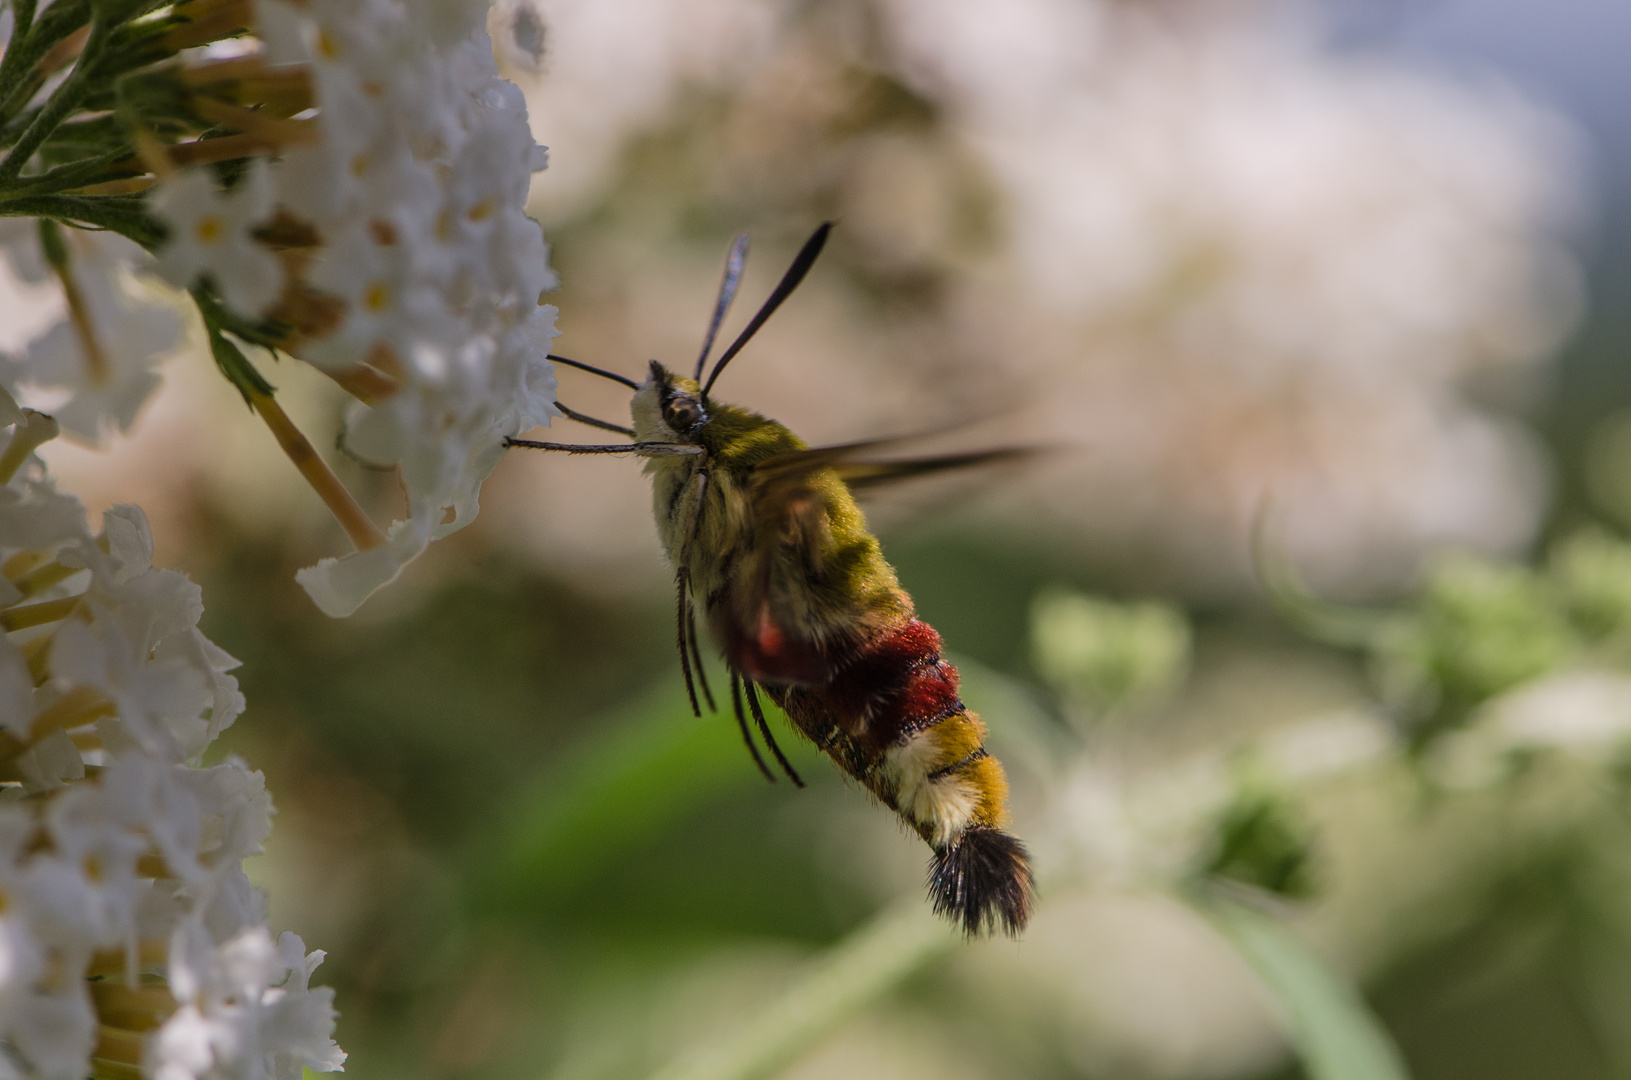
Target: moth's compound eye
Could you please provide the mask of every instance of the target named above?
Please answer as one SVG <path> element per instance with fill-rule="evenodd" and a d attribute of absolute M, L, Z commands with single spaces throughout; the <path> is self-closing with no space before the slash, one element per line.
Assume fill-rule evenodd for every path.
<path fill-rule="evenodd" d="M 701 407 L 695 400 L 676 396 L 664 405 L 664 419 L 668 426 L 677 433 L 688 433 L 700 424 L 704 418 Z"/>

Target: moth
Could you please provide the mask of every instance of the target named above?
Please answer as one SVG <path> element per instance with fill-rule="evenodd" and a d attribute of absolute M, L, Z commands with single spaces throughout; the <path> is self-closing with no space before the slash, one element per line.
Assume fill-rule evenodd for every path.
<path fill-rule="evenodd" d="M 854 491 L 900 478 L 974 464 L 1015 453 L 998 451 L 892 461 L 875 460 L 884 441 L 812 448 L 781 423 L 711 396 L 720 375 L 807 274 L 828 238 L 831 222 L 812 233 L 768 299 L 703 379 L 718 331 L 737 290 L 748 249 L 745 234 L 732 245 L 705 342 L 690 378 L 652 360 L 643 382 L 556 355 L 551 360 L 620 382 L 631 390 L 632 427 L 594 419 L 556 403 L 566 417 L 630 437 L 628 444 L 588 445 L 508 439 L 506 445 L 579 454 L 631 454 L 643 457 L 652 480 L 656 526 L 676 575 L 678 649 L 691 707 L 701 717 L 697 686 L 711 709 L 716 706 L 699 653 L 697 610 L 724 657 L 735 718 L 752 759 L 770 781 L 776 779 L 754 741 L 747 714 L 782 772 L 799 788 L 802 782 L 774 739 L 760 700 L 760 690 L 785 711 L 794 728 L 915 831 L 933 851 L 927 884 L 934 909 L 972 936 L 998 930 L 1015 937 L 1026 925 L 1033 903 L 1033 876 L 1024 843 L 1005 830 L 1007 785 L 1001 764 L 984 747 L 986 728 L 959 698 L 957 670 L 942 657 L 940 634 L 920 620 L 856 503 Z"/>

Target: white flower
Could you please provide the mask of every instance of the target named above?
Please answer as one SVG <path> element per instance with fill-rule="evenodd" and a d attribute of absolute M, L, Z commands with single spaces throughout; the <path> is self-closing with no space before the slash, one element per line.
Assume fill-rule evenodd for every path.
<path fill-rule="evenodd" d="M 231 191 L 220 191 L 209 169 L 187 169 L 161 183 L 149 202 L 150 211 L 169 227 L 169 236 L 158 254 L 160 271 L 166 279 L 183 288 L 191 287 L 200 277 L 207 278 L 228 305 L 248 317 L 261 315 L 278 299 L 283 287 L 283 269 L 274 255 L 252 237 L 253 230 L 268 221 L 274 208 L 274 193 L 264 164 L 256 159 Z"/>
<path fill-rule="evenodd" d="M 0 487 L 0 550 L 37 551 L 50 555 L 84 537 L 84 511 L 76 498 L 56 492 L 52 483 L 42 476 L 25 474 Z"/>
<path fill-rule="evenodd" d="M 296 1080 L 302 1067 L 321 1072 L 338 1070 L 346 1057 L 333 1043 L 332 989 L 309 990 L 308 977 L 323 958 L 320 952 L 306 956 L 299 937 L 286 932 L 275 946 L 265 927 L 253 927 L 218 944 L 198 921 L 189 920 L 178 927 L 171 947 L 170 970 L 176 994 L 187 1001 L 160 1029 L 152 1043 L 148 1065 L 156 1080 L 241 1077 L 245 1080 Z"/>
<path fill-rule="evenodd" d="M 49 410 L 63 429 L 91 441 L 99 440 L 110 426 L 121 432 L 130 430 L 138 411 L 161 383 L 155 368 L 181 341 L 182 321 L 177 311 L 142 294 L 130 275 L 133 268 L 144 268 L 152 262 L 133 243 L 113 234 L 64 230 L 71 276 L 83 305 L 84 325 L 64 318 L 30 343 L 22 357 L 0 363 L 0 380 L 51 393 L 68 390 L 69 398 Z M 43 270 L 37 234 L 33 229 L 8 237 L 7 252 L 13 262 L 38 262 Z"/>
<path fill-rule="evenodd" d="M 426 518 L 416 518 L 394 522 L 389 532 L 387 544 L 341 557 L 326 558 L 297 572 L 296 579 L 324 614 L 338 618 L 353 614 L 370 595 L 396 578 L 404 566 L 423 552 L 430 542 L 430 523 Z"/>
<path fill-rule="evenodd" d="M 332 251 L 310 277 L 311 283 L 345 302 L 347 315 L 342 325 L 332 334 L 301 349 L 303 358 L 319 366 L 340 371 L 368 358 L 389 369 L 424 365 L 423 354 L 427 347 L 440 351 L 457 339 L 460 326 L 439 301 L 431 285 L 414 272 L 415 252 L 401 242 L 379 243 L 368 226 L 360 224 L 335 236 Z"/>
<path fill-rule="evenodd" d="M 20 648 L 7 638 L 0 638 L 0 726 L 16 735 L 26 735 L 34 713 L 33 701 L 34 687 L 25 656 Z"/>
<path fill-rule="evenodd" d="M 305 1067 L 317 1072 L 340 1071 L 346 1055 L 333 1041 L 334 1020 L 332 988 L 310 988 L 310 978 L 327 954 L 320 950 L 306 953 L 304 943 L 298 935 L 286 931 L 278 937 L 278 955 L 289 973 L 281 987 L 268 991 L 267 999 L 275 1014 L 271 1024 L 276 1042 L 292 1051 L 279 1054 L 274 1064 L 274 1075 L 280 1080 L 293 1080 L 298 1074 L 298 1065 L 303 1058 Z"/>
<path fill-rule="evenodd" d="M 263 895 L 248 883 L 241 860 L 260 851 L 273 813 L 263 777 L 235 758 L 206 769 L 188 765 L 242 709 L 229 657 L 200 634 L 201 595 L 182 575 L 151 566 L 152 538 L 141 510 L 123 505 L 104 513 L 101 535 L 92 536 L 76 501 L 55 492 L 35 459 L 0 486 L 0 557 L 12 578 L 0 604 L 22 628 L 0 639 L 0 718 L 9 736 L 1 750 L 33 799 L 0 798 L 0 1041 L 7 1049 L 0 1066 L 48 1080 L 77 1080 L 93 1072 L 90 1055 L 172 1080 L 295 1080 L 303 1069 L 336 1070 L 345 1057 L 333 1043 L 332 991 L 308 986 L 321 953 L 306 957 L 297 938 L 274 948 Z M 124 1029 L 117 1003 L 122 989 L 143 975 L 142 963 L 167 943 L 169 961 L 163 970 L 176 1006 L 157 1032 Z M 89 965 L 110 953 L 125 963 L 88 993 Z M 88 776 L 80 748 L 97 756 L 98 771 Z"/>
<path fill-rule="evenodd" d="M 320 74 L 316 80 L 324 106 L 316 144 L 292 149 L 275 175 L 281 202 L 331 236 L 349 224 L 362 224 L 375 219 L 391 221 L 399 217 L 404 206 L 430 205 L 435 201 L 436 177 L 417 160 L 390 110 L 392 98 L 368 94 L 356 79 L 336 74 Z"/>
<path fill-rule="evenodd" d="M 30 1067 L 29 1073 L 40 1080 L 80 1080 L 87 1075 L 87 1060 L 97 1038 L 95 1013 L 83 981 L 76 981 L 57 991 L 41 991 L 28 995 L 19 1005 L 9 1026 L 8 1037 Z"/>
<path fill-rule="evenodd" d="M 478 23 L 479 4 L 451 5 L 439 13 L 378 2 L 312 2 L 297 9 L 278 0 L 262 0 L 257 9 L 278 56 L 311 63 L 318 107 L 315 144 L 294 150 L 272 174 L 280 202 L 315 225 L 324 240 L 305 281 L 343 304 L 340 324 L 291 348 L 298 356 L 338 375 L 365 363 L 395 382 L 395 390 L 352 412 L 347 446 L 369 461 L 399 465 L 409 504 L 407 518 L 391 527 L 387 544 L 305 568 L 297 578 L 325 612 L 347 615 L 435 539 L 467 524 L 476 514 L 480 485 L 502 456 L 504 439 L 553 418 L 553 372 L 547 357 L 556 311 L 539 305 L 539 294 L 555 285 L 541 231 L 523 212 L 532 175 L 547 159 L 531 137 L 521 91 L 498 77 L 490 42 Z"/>
<path fill-rule="evenodd" d="M 437 378 L 428 377 L 375 407 L 353 409 L 348 428 L 348 444 L 366 460 L 399 462 L 413 515 L 429 517 L 438 538 L 468 523 L 475 515 L 480 484 L 503 456 L 503 438 L 549 422 L 559 414 L 554 405 L 556 381 L 551 365 L 533 363 L 556 335 L 553 306 L 533 307 L 531 318 L 496 342 L 480 337 L 443 356 L 436 356 Z M 427 431 L 439 431 L 440 439 L 433 442 L 423 437 Z M 422 364 L 433 357 L 423 350 L 419 355 Z"/>

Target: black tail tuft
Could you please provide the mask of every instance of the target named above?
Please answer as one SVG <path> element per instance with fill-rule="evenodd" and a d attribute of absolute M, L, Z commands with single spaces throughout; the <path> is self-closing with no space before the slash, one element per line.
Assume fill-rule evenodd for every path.
<path fill-rule="evenodd" d="M 1009 937 L 1017 937 L 1027 924 L 1033 901 L 1033 879 L 1027 852 L 1021 840 L 994 828 L 979 827 L 968 830 L 933 856 L 928 885 L 935 912 L 952 918 L 971 937 L 1001 929 Z"/>

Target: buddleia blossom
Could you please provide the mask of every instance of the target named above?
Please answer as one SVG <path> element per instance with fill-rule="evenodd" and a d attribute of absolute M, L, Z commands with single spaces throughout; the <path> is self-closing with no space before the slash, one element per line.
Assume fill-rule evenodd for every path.
<path fill-rule="evenodd" d="M 280 211 L 316 235 L 300 268 L 302 283 L 330 305 L 322 320 L 303 319 L 290 305 L 270 311 L 302 329 L 287 350 L 353 384 L 361 375 L 375 388 L 349 418 L 347 447 L 368 461 L 399 465 L 410 511 L 380 546 L 309 568 L 297 576 L 324 611 L 346 615 L 435 538 L 463 526 L 476 515 L 479 486 L 503 454 L 503 437 L 551 421 L 555 381 L 547 357 L 556 309 L 539 305 L 540 294 L 555 285 L 540 228 L 522 212 L 532 174 L 546 165 L 546 152 L 532 141 L 520 90 L 499 78 L 485 30 L 437 25 L 412 8 L 388 2 L 287 4 L 280 0 L 260 0 L 255 10 L 269 59 L 299 63 L 309 68 L 317 113 L 311 137 L 268 173 Z"/>
<path fill-rule="evenodd" d="M 344 526 L 357 552 L 310 567 L 299 578 L 325 612 L 346 615 L 432 541 L 475 517 L 480 485 L 502 455 L 505 439 L 556 416 L 549 349 L 556 311 L 538 301 L 555 282 L 540 229 L 523 211 L 533 174 L 546 166 L 547 153 L 532 140 L 521 91 L 499 77 L 477 0 L 190 0 L 172 7 L 131 9 L 63 40 L 69 8 L 29 25 L 21 48 L 46 49 L 41 74 L 72 69 L 119 78 L 117 111 L 70 78 L 35 127 L 0 160 L 0 195 L 19 187 L 41 196 L 42 221 L 13 231 L 14 261 L 48 267 L 61 282 L 70 317 L 0 371 L 8 391 L 66 387 L 74 395 L 60 413 L 65 429 L 94 438 L 109 423 L 125 429 L 156 383 L 151 367 L 175 339 L 173 313 L 130 303 L 112 290 L 121 264 L 148 263 L 159 277 L 190 292 L 202 317 L 213 357 Z M 408 503 L 405 519 L 384 530 L 372 522 L 281 409 L 246 344 L 279 351 L 315 365 L 359 401 L 342 443 L 355 456 L 399 470 Z M 100 247 L 64 237 L 85 224 L 121 234 L 140 247 Z M 0 66 L 0 123 L 20 101 L 23 88 Z M 30 402 L 56 409 L 61 391 Z"/>
<path fill-rule="evenodd" d="M 14 357 L 0 357 L 0 384 L 14 394 L 33 390 L 53 398 L 52 414 L 64 430 L 89 441 L 97 441 L 110 431 L 128 432 L 140 408 L 161 384 L 156 369 L 180 344 L 183 322 L 175 306 L 164 302 L 137 279 L 151 270 L 152 260 L 133 242 L 116 234 L 47 228 L 50 245 L 42 244 L 42 231 L 36 221 L 12 219 L 0 234 L 0 246 L 17 277 L 34 284 L 59 279 L 66 294 L 67 312 Z"/>
<path fill-rule="evenodd" d="M 263 164 L 257 162 L 231 191 L 221 191 L 208 171 L 190 169 L 159 187 L 152 200 L 152 212 L 168 226 L 168 238 L 161 252 L 160 267 L 166 277 L 184 288 L 205 277 L 231 307 L 250 315 L 262 315 L 278 299 L 284 284 L 282 268 L 270 250 L 255 241 L 252 233 L 271 218 L 274 195 Z"/>
<path fill-rule="evenodd" d="M 193 764 L 213 739 L 242 713 L 244 702 L 231 671 L 238 663 L 199 632 L 201 590 L 183 575 L 151 566 L 152 537 L 139 507 L 115 506 L 92 535 L 77 499 L 57 491 L 31 450 L 56 432 L 55 422 L 0 395 L 0 420 L 11 419 L 8 448 L 0 457 L 0 806 L 0 1066 L 13 1073 L 55 1080 L 142 1074 L 170 1079 L 294 1077 L 303 1069 L 338 1070 L 345 1056 L 333 1045 L 332 991 L 308 985 L 321 958 L 290 933 L 275 942 L 265 924 L 265 897 L 244 875 L 241 860 L 260 851 L 273 812 L 262 775 L 235 758 L 206 769 Z"/>

